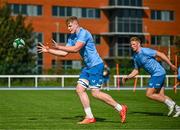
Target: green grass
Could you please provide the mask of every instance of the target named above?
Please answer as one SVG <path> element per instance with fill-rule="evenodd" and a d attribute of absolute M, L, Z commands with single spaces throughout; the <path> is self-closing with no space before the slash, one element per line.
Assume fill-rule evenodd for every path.
<path fill-rule="evenodd" d="M 119 101 L 119 103 L 127 103 L 128 107 L 127 123 L 121 125 L 119 116 L 117 112 L 109 106 L 100 101 L 96 100 L 91 96 L 90 97 L 92 109 L 96 118 L 97 118 L 97 123 L 88 125 L 79 125 L 76 123 L 84 117 L 84 113 L 79 100 L 75 92 L 76 91 L 40 91 L 42 90 L 34 91 L 13 91 L 9 90 L 7 91 L 0 91 L 0 129 L 11 129 L 15 130 L 24 129 L 53 129 L 51 130 L 60 129 L 73 129 L 78 130 L 82 129 L 89 130 L 95 130 L 102 129 L 100 130 L 129 129 L 180 129 L 180 117 L 176 118 L 168 117 L 166 115 L 168 111 L 167 107 L 165 105 L 150 100 L 145 97 L 145 90 L 136 91 L 135 95 L 132 91 L 119 90 L 121 91 L 105 91 L 108 93 L 115 99 Z M 180 93 L 174 94 L 172 90 L 167 90 L 167 94 L 180 104 Z M 89 96 L 91 94 L 88 92 Z"/>

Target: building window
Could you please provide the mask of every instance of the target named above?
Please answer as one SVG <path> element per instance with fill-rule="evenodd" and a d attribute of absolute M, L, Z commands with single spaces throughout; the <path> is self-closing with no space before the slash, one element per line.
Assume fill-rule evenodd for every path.
<path fill-rule="evenodd" d="M 37 57 L 36 66 L 36 70 L 38 74 L 42 74 L 42 70 L 43 66 L 42 68 L 43 64 L 43 57 L 42 53 L 36 53 Z M 39 32 L 34 32 L 33 37 L 34 35 L 34 43 L 37 44 L 38 44 L 38 42 L 44 43 L 43 42 L 43 33 Z M 34 51 L 37 52 L 36 48 Z"/>
<path fill-rule="evenodd" d="M 72 61 L 71 60 L 67 60 L 62 62 L 64 70 L 65 69 L 72 69 Z"/>
<path fill-rule="evenodd" d="M 51 64 L 52 68 L 56 68 L 57 66 L 57 61 L 53 59 L 51 62 Z"/>
<path fill-rule="evenodd" d="M 67 43 L 67 40 L 70 34 L 61 33 L 53 32 L 52 35 L 53 40 L 54 40 L 58 43 Z M 93 35 L 93 38 L 96 45 L 100 44 L 100 35 Z"/>
<path fill-rule="evenodd" d="M 164 11 L 156 10 L 152 10 L 151 13 L 151 19 L 155 20 L 168 21 L 173 21 L 174 19 L 174 12 L 172 11 Z"/>
<path fill-rule="evenodd" d="M 100 35 L 93 35 L 94 41 L 96 45 L 99 45 L 100 43 Z"/>
<path fill-rule="evenodd" d="M 53 6 L 52 10 L 52 14 L 53 16 L 57 16 L 58 14 L 58 7 L 57 6 Z"/>
<path fill-rule="evenodd" d="M 69 60 L 66 60 L 62 61 L 63 68 L 66 69 L 81 69 L 82 65 L 81 66 L 81 61 L 75 61 Z"/>
<path fill-rule="evenodd" d="M 17 4 L 12 5 L 14 6 L 10 6 L 13 7 L 13 10 L 15 14 L 21 13 L 20 12 L 20 6 Z"/>
<path fill-rule="evenodd" d="M 94 10 L 92 9 L 87 9 L 87 14 L 88 18 L 93 18 L 95 14 L 94 15 Z"/>
<path fill-rule="evenodd" d="M 81 69 L 82 68 L 81 61 L 72 61 L 72 69 Z"/>
<path fill-rule="evenodd" d="M 54 40 L 58 43 L 67 43 L 67 41 L 69 34 L 60 33 L 54 32 L 52 34 L 53 41 Z"/>
<path fill-rule="evenodd" d="M 80 8 L 70 7 L 56 6 L 52 6 L 52 16 L 62 17 L 71 16 L 77 16 L 79 18 L 100 18 L 100 11 L 99 9 L 91 8 Z"/>
<path fill-rule="evenodd" d="M 142 6 L 142 0 L 110 0 L 109 3 L 110 1 L 110 5 L 115 5 L 128 6 Z"/>
<path fill-rule="evenodd" d="M 60 7 L 59 10 L 59 15 L 58 14 L 54 16 L 67 16 L 65 14 L 65 8 L 64 7 Z M 58 10 L 58 7 L 57 8 Z"/>
<path fill-rule="evenodd" d="M 66 10 L 66 16 L 72 16 L 72 8 L 70 7 L 65 8 Z"/>
<path fill-rule="evenodd" d="M 142 10 L 138 10 L 130 9 L 132 10 L 125 9 L 121 9 L 113 12 L 111 12 L 115 14 L 111 16 L 110 17 L 110 31 L 113 32 L 142 32 L 142 28 L 143 24 L 142 19 L 143 15 L 143 11 Z"/>
<path fill-rule="evenodd" d="M 38 16 L 42 15 L 42 7 L 43 6 L 40 5 L 36 6 L 37 10 L 37 12 Z"/>
<path fill-rule="evenodd" d="M 20 14 L 30 16 L 41 16 L 42 14 L 42 6 L 40 5 L 34 5 L 20 4 L 9 4 L 9 6 L 12 11 L 12 15 L 16 15 Z"/>
<path fill-rule="evenodd" d="M 159 36 L 156 35 L 155 37 L 155 35 L 151 37 L 151 44 L 153 45 L 157 45 L 166 46 L 173 45 L 173 42 L 174 36 L 170 36 L 166 35 L 168 36 L 164 35 L 157 35 Z"/>
<path fill-rule="evenodd" d="M 21 13 L 25 15 L 27 14 L 27 5 L 22 5 L 21 8 L 22 13 L 21 11 Z"/>
<path fill-rule="evenodd" d="M 36 43 L 40 42 L 43 43 L 43 33 L 41 32 L 34 32 L 35 42 Z"/>
<path fill-rule="evenodd" d="M 132 50 L 129 46 L 129 39 L 126 37 L 118 37 L 117 42 L 117 47 L 116 45 L 117 49 L 116 47 L 117 51 L 117 56 L 123 56 L 121 57 L 131 56 L 132 54 Z"/>

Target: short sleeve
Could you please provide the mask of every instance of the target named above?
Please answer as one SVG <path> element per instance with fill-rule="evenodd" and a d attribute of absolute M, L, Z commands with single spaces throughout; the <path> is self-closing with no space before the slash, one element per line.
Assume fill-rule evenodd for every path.
<path fill-rule="evenodd" d="M 134 68 L 137 69 L 139 68 L 137 63 L 135 59 L 133 59 L 134 63 Z"/>
<path fill-rule="evenodd" d="M 87 39 L 86 31 L 84 30 L 80 31 L 80 34 L 78 36 L 77 42 L 78 41 L 79 42 L 86 43 Z"/>
<path fill-rule="evenodd" d="M 143 50 L 142 50 L 144 54 L 149 55 L 147 56 L 155 57 L 157 53 L 157 51 L 153 49 L 147 48 L 143 48 Z"/>
<path fill-rule="evenodd" d="M 69 39 L 68 38 L 66 46 L 73 46 L 71 44 L 71 40 Z"/>

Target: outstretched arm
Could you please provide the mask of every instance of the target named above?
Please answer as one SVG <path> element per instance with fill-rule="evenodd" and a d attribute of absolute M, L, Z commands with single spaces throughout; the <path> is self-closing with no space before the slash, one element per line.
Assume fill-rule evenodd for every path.
<path fill-rule="evenodd" d="M 180 86 L 180 81 L 178 81 L 174 86 L 175 89 L 179 84 Z"/>
<path fill-rule="evenodd" d="M 173 71 L 177 71 L 177 67 L 171 63 L 171 61 L 169 59 L 164 53 L 157 51 L 156 56 L 158 56 L 159 57 L 169 65 L 170 65 L 170 66 Z"/>
<path fill-rule="evenodd" d="M 69 53 L 68 52 L 60 50 L 52 49 L 47 46 L 46 46 L 41 43 L 39 43 L 37 47 L 38 49 L 39 54 L 40 53 L 45 52 L 55 55 L 60 56 L 65 56 Z"/>
<path fill-rule="evenodd" d="M 124 85 L 127 80 L 132 78 L 139 74 L 139 70 L 138 69 L 134 69 L 130 74 L 125 77 L 122 78 L 122 82 Z"/>
<path fill-rule="evenodd" d="M 84 45 L 84 43 L 80 42 L 76 42 L 75 46 L 64 46 L 58 45 L 52 38 L 52 41 L 54 45 L 54 47 L 60 50 L 72 53 L 77 53 Z"/>

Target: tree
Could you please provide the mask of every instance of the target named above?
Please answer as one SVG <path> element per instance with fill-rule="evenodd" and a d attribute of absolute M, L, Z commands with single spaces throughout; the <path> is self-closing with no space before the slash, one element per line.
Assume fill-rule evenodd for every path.
<path fill-rule="evenodd" d="M 33 52 L 33 48 L 34 48 L 32 35 L 33 29 L 31 24 L 25 24 L 25 17 L 24 17 L 21 15 L 14 17 L 11 16 L 11 11 L 8 6 L 9 5 L 6 5 L 0 8 L 0 74 L 34 74 L 34 72 L 36 57 L 35 53 Z M 26 43 L 25 47 L 19 49 L 13 47 L 13 40 L 17 38 L 22 38 L 25 42 Z"/>

